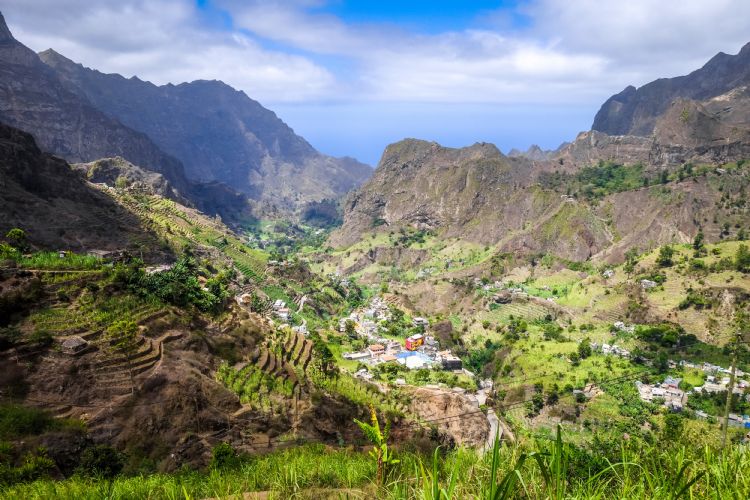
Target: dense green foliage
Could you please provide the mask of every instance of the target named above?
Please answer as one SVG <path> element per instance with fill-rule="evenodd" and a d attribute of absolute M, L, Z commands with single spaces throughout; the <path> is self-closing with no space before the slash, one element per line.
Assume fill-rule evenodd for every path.
<path fill-rule="evenodd" d="M 35 409 L 13 404 L 0 405 L 0 439 L 6 439 L 40 434 L 45 431 L 61 427 L 61 422 L 56 420 L 46 413 Z"/>
<path fill-rule="evenodd" d="M 590 199 L 599 199 L 611 193 L 626 191 L 659 182 L 659 179 L 651 179 L 644 176 L 643 166 L 639 164 L 633 165 L 623 165 L 610 162 L 600 161 L 597 165 L 586 167 L 574 174 L 556 172 L 552 173 L 544 173 L 540 175 L 540 182 L 543 187 L 561 190 L 570 195 Z"/>
<path fill-rule="evenodd" d="M 220 311 L 229 295 L 227 287 L 231 276 L 225 272 L 220 272 L 207 278 L 202 285 L 200 278 L 200 271 L 193 258 L 185 255 L 177 261 L 169 270 L 148 274 L 142 269 L 137 261 L 126 265 L 119 265 L 115 271 L 115 280 L 128 286 L 131 290 L 143 296 L 152 296 L 164 302 L 181 307 L 193 306 L 203 312 L 216 312 Z"/>

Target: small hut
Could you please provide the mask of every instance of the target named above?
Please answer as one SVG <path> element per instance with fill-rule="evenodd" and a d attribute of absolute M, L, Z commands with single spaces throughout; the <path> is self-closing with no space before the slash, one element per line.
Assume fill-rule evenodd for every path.
<path fill-rule="evenodd" d="M 76 355 L 82 353 L 88 347 L 89 343 L 80 336 L 77 336 L 66 339 L 62 344 L 62 349 L 64 353 L 71 355 Z"/>

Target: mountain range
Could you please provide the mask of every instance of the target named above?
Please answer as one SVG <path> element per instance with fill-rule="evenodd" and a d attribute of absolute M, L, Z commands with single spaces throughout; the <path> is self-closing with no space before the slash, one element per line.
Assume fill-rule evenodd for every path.
<path fill-rule="evenodd" d="M 302 204 L 327 198 L 336 198 L 362 183 L 371 174 L 371 168 L 350 158 L 337 159 L 321 154 L 270 111 L 246 95 L 219 81 L 198 81 L 160 86 L 135 78 L 128 79 L 116 74 L 104 74 L 77 64 L 51 49 L 39 54 L 41 60 L 53 70 L 67 89 L 90 102 L 105 113 L 133 129 L 145 133 L 163 150 L 183 163 L 187 177 L 196 182 L 216 181 L 224 183 L 254 199 L 273 204 L 287 211 L 296 209 Z"/>
<path fill-rule="evenodd" d="M 595 258 L 620 261 L 628 248 L 635 246 L 643 250 L 674 241 L 688 242 L 700 229 L 713 240 L 748 223 L 744 199 L 748 178 L 744 169 L 716 168 L 722 165 L 741 166 L 750 155 L 750 107 L 748 97 L 750 44 L 735 56 L 720 54 L 695 73 L 673 79 L 662 79 L 635 90 L 611 97 L 602 107 L 592 128 L 552 152 L 533 146 L 526 152 L 514 150 L 507 157 L 491 144 L 478 144 L 457 150 L 424 141 L 406 140 L 387 147 L 373 176 L 344 202 L 344 224 L 328 240 L 333 247 L 348 247 L 372 232 L 425 231 L 443 240 L 454 238 L 528 256 L 546 254 L 577 261 Z"/>
<path fill-rule="evenodd" d="M 119 156 L 140 167 L 163 175 L 181 201 L 188 200 L 206 212 L 239 219 L 246 211 L 249 199 L 256 215 L 279 213 L 292 214 L 309 202 L 337 198 L 365 180 L 371 171 L 369 167 L 350 158 L 335 159 L 321 154 L 270 111 L 240 92 L 221 82 L 200 81 L 159 87 L 136 78 L 126 79 L 119 75 L 106 75 L 79 65 L 51 50 L 38 55 L 16 40 L 0 15 L 0 121 L 33 134 L 41 148 L 73 162 L 89 162 L 102 158 Z"/>

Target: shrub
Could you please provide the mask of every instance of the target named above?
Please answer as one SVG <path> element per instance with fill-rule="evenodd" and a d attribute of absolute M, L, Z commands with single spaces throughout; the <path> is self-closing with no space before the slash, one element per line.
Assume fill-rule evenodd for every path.
<path fill-rule="evenodd" d="M 125 458 L 123 454 L 110 446 L 106 445 L 97 445 L 85 449 L 81 456 L 80 463 L 77 472 L 81 475 L 106 479 L 111 479 L 118 475 L 122 470 L 125 464 Z"/>
<path fill-rule="evenodd" d="M 37 344 L 40 346 L 48 346 L 52 344 L 54 339 L 52 333 L 45 329 L 36 329 L 29 337 L 32 342 Z"/>
<path fill-rule="evenodd" d="M 59 423 L 48 414 L 36 408 L 28 408 L 20 405 L 12 404 L 9 404 L 0 406 L 0 438 L 4 439 L 9 438 L 37 435 L 57 426 Z"/>
<path fill-rule="evenodd" d="M 226 442 L 221 442 L 212 448 L 212 456 L 210 464 L 210 469 L 224 469 L 236 467 L 241 462 L 236 451 L 232 446 L 232 445 Z"/>
<path fill-rule="evenodd" d="M 26 235 L 24 231 L 18 228 L 13 228 L 7 232 L 5 236 L 11 246 L 23 252 L 28 249 L 27 241 Z"/>
<path fill-rule="evenodd" d="M 740 244 L 736 252 L 735 257 L 735 266 L 737 270 L 741 272 L 746 273 L 750 272 L 750 251 L 747 245 L 743 244 Z"/>
<path fill-rule="evenodd" d="M 9 327 L 2 327 L 0 330 L 0 350 L 8 349 L 14 346 L 16 342 L 21 338 L 21 332 L 17 328 Z"/>
<path fill-rule="evenodd" d="M 665 246 L 661 247 L 659 254 L 657 258 L 657 264 L 661 267 L 671 267 L 673 264 L 673 259 L 675 251 L 669 244 Z"/>
<path fill-rule="evenodd" d="M 578 347 L 578 354 L 581 359 L 585 359 L 592 355 L 592 350 L 589 339 L 587 338 L 582 340 Z"/>

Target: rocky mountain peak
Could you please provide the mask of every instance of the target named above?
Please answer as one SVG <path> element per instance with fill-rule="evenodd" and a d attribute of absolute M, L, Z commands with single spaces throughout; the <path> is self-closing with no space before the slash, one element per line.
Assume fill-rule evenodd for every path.
<path fill-rule="evenodd" d="M 77 64 L 51 48 L 46 50 L 38 53 L 38 55 L 42 61 L 51 66 L 53 66 L 56 64 L 70 64 L 74 65 Z"/>
<path fill-rule="evenodd" d="M 1 12 L 0 14 L 0 42 L 16 41 L 15 40 Z"/>
<path fill-rule="evenodd" d="M 607 100 L 596 114 L 592 129 L 611 135 L 628 135 L 649 136 L 653 134 L 657 118 L 667 111 L 675 99 L 682 98 L 703 101 L 724 94 L 737 87 L 750 83 L 750 43 L 745 45 L 735 56 L 720 52 L 712 58 L 702 67 L 685 76 L 658 79 L 637 89 L 632 85 Z"/>

